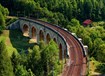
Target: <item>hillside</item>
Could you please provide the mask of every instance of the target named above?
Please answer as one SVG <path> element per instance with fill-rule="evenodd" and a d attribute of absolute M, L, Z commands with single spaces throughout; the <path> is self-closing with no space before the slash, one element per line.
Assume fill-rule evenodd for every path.
<path fill-rule="evenodd" d="M 28 48 L 32 48 L 35 44 L 33 43 L 29 43 L 30 39 L 26 37 L 25 38 L 20 30 L 3 30 L 3 32 L 0 37 L 0 40 L 4 39 L 5 41 L 6 46 L 9 56 L 11 56 L 13 52 L 21 52 L 22 50 L 26 50 L 27 52 Z"/>
<path fill-rule="evenodd" d="M 12 18 L 11 20 L 12 16 L 9 20 L 8 15 L 10 15 L 18 17 L 24 17 L 38 19 L 46 21 L 57 25 L 67 29 L 68 31 L 76 33 L 77 36 L 81 38 L 82 38 L 83 44 L 88 46 L 88 55 L 90 64 L 89 73 L 90 76 L 92 75 L 92 71 L 94 75 L 94 71 L 99 73 L 100 74 L 104 74 L 105 72 L 105 0 L 49 0 L 51 1 L 45 0 L 0 0 L 0 32 L 1 36 L 0 37 L 0 42 L 3 38 L 5 41 L 6 47 L 8 51 L 9 56 L 11 56 L 13 52 L 13 51 L 21 53 L 20 52 L 23 50 L 27 51 L 28 48 L 31 48 L 32 51 L 34 43 L 30 43 L 30 42 L 29 38 L 23 36 L 21 32 L 17 30 L 5 30 L 6 26 L 15 21 L 17 19 Z M 21 66 L 17 65 L 18 66 L 20 66 L 16 69 L 20 70 L 21 68 L 21 72 L 27 74 L 26 71 L 33 73 L 34 71 L 34 74 L 37 70 L 36 71 L 32 70 L 34 65 L 31 66 L 31 70 L 29 70 L 29 67 L 24 68 L 26 67 L 25 66 L 32 64 L 32 63 L 33 62 L 25 60 L 31 64 L 26 64 L 23 66 L 24 61 L 23 62 Z M 83 22 L 88 19 L 89 19 L 93 22 L 85 27 L 84 28 Z M 35 52 L 40 47 L 34 48 Z M 39 53 L 38 52 L 38 57 L 41 62 Z M 42 68 L 40 69 L 42 74 L 43 72 Z M 37 74 L 41 75 L 40 73 Z M 16 70 L 15 71 L 18 73 Z M 25 57 L 27 56 L 23 56 Z M 23 61 L 24 59 L 23 57 Z M 37 67 L 39 67 L 38 65 Z"/>

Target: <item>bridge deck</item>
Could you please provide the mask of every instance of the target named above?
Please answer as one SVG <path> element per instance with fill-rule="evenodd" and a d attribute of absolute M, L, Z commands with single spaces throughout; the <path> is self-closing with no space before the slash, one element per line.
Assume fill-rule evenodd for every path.
<path fill-rule="evenodd" d="M 82 48 L 77 40 L 70 34 L 64 30 L 61 29 L 55 26 L 45 22 L 37 20 L 34 20 L 37 22 L 43 24 L 48 27 L 54 30 L 55 30 L 61 34 L 66 40 L 66 41 L 70 47 L 69 49 L 68 47 L 70 56 L 68 57 L 70 57 L 65 66 L 62 73 L 62 76 L 78 76 L 83 75 L 81 76 L 86 76 L 86 67 L 87 69 L 86 62 L 86 58 L 84 57 Z"/>

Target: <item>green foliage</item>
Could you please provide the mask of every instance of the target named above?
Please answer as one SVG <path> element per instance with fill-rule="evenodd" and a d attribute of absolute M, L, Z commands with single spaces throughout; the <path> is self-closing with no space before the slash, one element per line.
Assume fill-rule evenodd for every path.
<path fill-rule="evenodd" d="M 104 60 L 105 56 L 105 44 L 101 44 L 100 46 L 99 44 L 99 50 L 97 52 L 97 57 L 96 57 L 98 61 L 103 62 L 105 62 L 105 58 Z"/>
<path fill-rule="evenodd" d="M 33 72 L 32 73 L 31 69 L 28 69 L 28 75 L 26 76 L 35 76 Z"/>
<path fill-rule="evenodd" d="M 83 40 L 84 44 L 88 46 L 89 48 L 90 51 L 92 49 L 93 45 L 91 38 L 88 36 L 84 36 Z M 92 54 L 91 51 L 88 52 L 91 54 Z"/>
<path fill-rule="evenodd" d="M 22 65 L 17 65 L 16 71 L 15 74 L 17 76 L 28 76 L 27 73 L 28 75 L 26 68 Z"/>
<path fill-rule="evenodd" d="M 29 16 L 42 19 L 48 20 L 48 22 L 51 22 L 55 24 L 62 25 L 63 25 L 64 28 L 67 25 L 69 25 L 69 21 L 73 18 L 75 18 L 81 21 L 88 19 L 91 19 L 96 21 L 99 20 L 105 19 L 105 11 L 104 13 L 105 7 L 104 9 L 105 5 L 105 4 L 104 0 L 59 0 L 61 1 L 57 0 L 49 0 L 51 1 L 43 0 L 7 0 L 9 1 L 3 0 L 4 1 L 0 1 L 0 2 L 3 6 L 8 7 L 9 11 L 10 11 L 10 15 L 20 16 L 31 17 Z M 3 15 L 7 16 L 9 13 L 7 9 L 5 8 L 1 8 L 1 5 L 0 7 L 2 11 L 3 9 Z"/>
<path fill-rule="evenodd" d="M 10 58 L 9 57 L 7 52 L 6 47 L 3 40 L 2 42 L 1 40 L 0 45 L 0 76 L 13 76 L 14 74 L 13 73 L 13 69 Z"/>
<path fill-rule="evenodd" d="M 66 28 L 70 31 L 76 33 L 77 33 L 82 30 L 78 29 L 81 27 L 82 28 L 82 26 L 80 26 L 80 24 L 79 20 L 78 20 L 74 18 L 70 20 L 72 21 L 69 22 L 69 26 L 68 24 Z M 79 34 L 80 34 L 80 33 L 79 32 Z"/>
<path fill-rule="evenodd" d="M 3 6 L 8 7 L 8 9 L 1 6 L 0 4 L 0 32 L 3 26 L 4 28 L 5 26 L 5 17 L 9 14 L 8 10 L 9 8 L 10 12 L 10 15 L 32 17 L 44 20 L 63 27 L 68 29 L 69 31 L 74 32 L 78 35 L 77 36 L 82 38 L 85 45 L 88 45 L 89 49 L 89 56 L 92 57 L 92 56 L 97 60 L 101 62 L 105 62 L 104 56 L 105 52 L 104 48 L 105 40 L 105 23 L 103 24 L 98 24 L 98 22 L 96 22 L 95 26 L 90 28 L 90 27 L 85 28 L 82 26 L 81 26 L 79 21 L 83 22 L 84 20 L 89 19 L 93 20 L 94 21 L 104 20 L 105 18 L 105 1 L 103 0 L 49 0 L 51 1 L 45 0 L 1 0 L 0 2 Z M 26 74 L 27 72 L 34 73 L 34 75 L 39 76 L 47 75 L 51 76 L 52 74 L 56 75 L 60 72 L 58 71 L 59 67 L 59 63 L 57 53 L 58 55 L 58 48 L 52 40 L 47 46 L 44 42 L 40 42 L 39 45 L 40 46 L 34 46 L 32 50 L 31 48 L 28 54 L 25 54 L 23 51 L 19 57 L 14 54 L 12 59 L 13 67 L 16 68 L 17 68 L 18 65 L 18 71 L 22 73 L 24 70 Z M 16 44 L 14 39 L 14 44 L 16 48 L 20 48 L 17 43 Z M 21 48 L 26 47 L 28 46 L 26 46 L 21 45 Z M 12 22 L 12 19 L 11 21 L 6 24 L 8 24 Z M 20 37 L 18 40 L 19 43 L 20 39 Z M 17 32 L 13 33 L 16 34 L 16 33 Z M 25 45 L 27 43 L 23 44 Z M 14 65 L 15 63 L 16 65 L 16 66 Z M 13 70 L 16 71 L 16 70 L 17 69 Z M 30 70 L 30 71 L 27 70 L 31 69 Z M 16 39 L 15 36 L 14 38 Z M 19 66 L 18 64 L 19 62 Z M 25 67 L 26 65 L 26 69 Z"/>
<path fill-rule="evenodd" d="M 38 47 L 37 45 L 33 47 L 33 50 L 32 57 L 33 55 L 32 59 L 33 57 L 36 62 L 40 59 L 40 56 L 39 45 Z"/>
<path fill-rule="evenodd" d="M 5 27 L 5 20 L 3 15 L 0 10 L 0 27 Z"/>
<path fill-rule="evenodd" d="M 98 65 L 96 70 L 103 74 L 105 73 L 105 64 L 102 64 Z"/>
<path fill-rule="evenodd" d="M 31 53 L 28 54 L 28 59 L 27 64 L 28 62 L 27 68 L 31 68 L 31 70 L 35 73 L 38 68 L 38 66 L 41 56 L 40 58 L 40 53 L 39 46 L 34 46 Z M 36 71 L 35 69 L 36 67 Z"/>
<path fill-rule="evenodd" d="M 48 45 L 46 44 L 42 41 L 38 44 L 40 45 L 35 45 L 33 48 L 28 50 L 28 53 L 25 53 L 24 50 L 20 53 L 21 54 L 13 52 L 11 59 L 13 67 L 13 71 L 15 75 L 16 76 L 36 76 L 34 75 L 39 76 L 47 75 L 52 76 L 52 74 L 57 75 L 60 73 L 60 69 L 61 69 L 59 62 L 59 58 L 58 53 L 59 55 L 58 51 L 59 52 L 57 44 L 52 40 L 51 40 Z"/>
<path fill-rule="evenodd" d="M 27 57 L 25 53 L 23 53 L 20 55 L 17 53 L 13 52 L 11 59 L 13 67 L 13 71 L 15 75 L 16 76 L 35 76 L 31 70 L 32 69 L 28 69 L 28 71 L 25 66 L 27 65 L 26 58 L 27 60 L 26 56 Z"/>
<path fill-rule="evenodd" d="M 58 48 L 54 41 L 52 39 L 49 44 L 48 43 L 48 47 L 47 45 L 46 48 L 42 51 L 41 55 L 43 59 L 42 58 L 43 64 L 45 67 L 43 68 L 47 71 L 44 71 L 48 74 L 47 75 L 51 76 L 49 75 L 53 73 L 51 73 L 52 71 L 55 72 L 57 74 L 59 74 L 59 70 L 61 70 L 56 66 L 60 66 L 58 64 L 59 59 L 58 54 Z"/>
<path fill-rule="evenodd" d="M 4 8 L 0 3 L 0 11 L 6 19 L 6 16 L 10 15 L 9 14 L 9 12 L 7 8 Z"/>
<path fill-rule="evenodd" d="M 49 45 L 46 47 L 42 53 L 44 54 L 42 54 L 43 56 L 41 57 L 45 59 L 43 59 L 46 64 L 46 61 L 51 65 L 53 66 L 56 62 L 56 59 L 58 62 L 58 48 L 54 41 L 50 41 Z"/>
<path fill-rule="evenodd" d="M 88 45 L 88 52 L 90 57 L 94 57 L 97 61 L 104 62 L 105 62 L 104 59 L 105 54 L 104 56 L 104 51 L 105 47 L 104 49 L 105 39 L 105 34 L 104 36 L 105 32 L 105 31 L 104 27 L 103 29 L 104 23 L 102 25 L 100 21 L 96 26 L 89 28 L 91 27 L 86 27 L 86 28 L 82 26 L 81 27 L 79 23 L 76 19 L 72 19 L 70 23 L 71 24 L 67 26 L 67 30 L 68 29 L 73 32 L 75 32 L 77 36 L 83 39 L 83 41 L 84 45 Z"/>
<path fill-rule="evenodd" d="M 13 72 L 17 71 L 16 70 L 16 68 L 20 63 L 20 56 L 14 52 L 13 53 L 11 57 L 11 60 L 13 68 Z"/>
<path fill-rule="evenodd" d="M 3 27 L 0 26 L 0 34 L 4 33 L 3 32 Z"/>
<path fill-rule="evenodd" d="M 39 46 L 41 52 L 44 50 L 47 45 L 46 45 L 44 41 L 40 41 Z"/>
<path fill-rule="evenodd" d="M 80 26 L 80 24 L 78 20 L 74 18 L 75 19 L 71 19 L 71 25 L 74 26 Z"/>
<path fill-rule="evenodd" d="M 5 20 L 7 15 L 9 15 L 9 12 L 7 8 L 4 8 L 0 3 L 0 32 L 2 32 L 2 28 L 6 27 L 5 26 Z"/>

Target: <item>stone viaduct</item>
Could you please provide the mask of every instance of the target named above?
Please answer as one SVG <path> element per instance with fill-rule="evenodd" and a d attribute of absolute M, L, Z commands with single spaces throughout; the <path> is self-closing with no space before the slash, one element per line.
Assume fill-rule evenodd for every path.
<path fill-rule="evenodd" d="M 58 33 L 54 30 L 45 26 L 42 24 L 37 23 L 34 21 L 28 21 L 24 19 L 20 19 L 20 24 L 21 26 L 20 27 L 24 35 L 28 36 L 33 39 L 36 41 L 34 42 L 40 43 L 38 42 L 42 40 L 46 43 L 50 43 L 48 42 L 52 39 L 58 44 L 60 51 L 59 50 L 59 55 L 60 59 L 63 59 L 64 58 L 64 54 L 67 50 L 65 49 L 67 48 L 66 43 L 63 37 Z"/>
<path fill-rule="evenodd" d="M 86 49 L 87 47 L 82 44 L 81 40 L 76 37 L 71 33 L 66 30 L 61 28 L 61 27 L 48 23 L 38 20 L 29 19 L 25 18 L 20 18 L 15 22 L 11 24 L 11 25 L 6 28 L 9 29 L 20 29 L 23 33 L 23 35 L 28 37 L 32 39 L 34 39 L 35 42 L 40 43 L 38 42 L 42 40 L 46 43 L 50 43 L 48 42 L 52 39 L 58 44 L 59 50 L 59 59 L 62 59 L 60 60 L 64 59 L 66 60 L 66 57 L 69 56 L 69 60 L 67 61 L 66 61 L 66 65 L 64 69 L 64 70 L 68 70 L 66 71 L 67 72 L 63 71 L 62 76 L 80 76 L 80 74 L 85 75 L 86 75 L 86 67 L 87 69 L 86 65 L 87 67 L 86 61 L 87 57 L 86 59 L 86 53 L 87 55 Z M 71 69 L 73 68 L 73 66 L 75 66 L 75 68 L 78 68 L 78 73 L 77 71 L 77 73 L 73 73 L 73 70 L 77 70 L 77 69 Z M 76 66 L 74 65 L 80 65 L 79 64 L 81 65 L 81 68 L 79 68 Z M 76 57 L 75 59 L 76 55 L 78 55 L 77 58 Z M 71 64 L 75 64 L 73 65 L 69 65 Z M 79 57 L 80 54 L 80 59 Z M 72 72 L 70 71 L 72 70 Z"/>

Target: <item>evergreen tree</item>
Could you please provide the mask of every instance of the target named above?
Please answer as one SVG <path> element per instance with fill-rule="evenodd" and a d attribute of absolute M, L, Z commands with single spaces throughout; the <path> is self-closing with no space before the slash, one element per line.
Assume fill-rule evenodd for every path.
<path fill-rule="evenodd" d="M 16 72 L 15 71 L 15 76 L 28 76 L 28 73 L 26 69 L 23 65 L 17 65 Z"/>
<path fill-rule="evenodd" d="M 42 71 L 41 67 L 42 68 L 40 63 L 39 65 L 40 61 L 40 57 L 41 58 L 40 54 L 39 45 L 38 47 L 37 45 L 33 47 L 32 52 L 31 51 L 28 55 L 28 59 L 27 64 L 28 62 L 27 69 L 29 69 L 30 68 L 34 74 L 35 74 L 39 76 L 41 75 L 39 74 L 43 72 Z"/>
<path fill-rule="evenodd" d="M 20 64 L 21 59 L 20 55 L 16 54 L 18 53 L 13 52 L 11 59 L 12 64 L 13 68 L 13 71 L 15 74 L 17 66 Z"/>
<path fill-rule="evenodd" d="M 93 8 L 91 0 L 85 0 L 84 5 L 84 12 L 83 10 L 85 17 L 86 18 L 91 18 L 92 10 Z"/>
<path fill-rule="evenodd" d="M 42 60 L 45 73 L 45 75 L 49 75 L 53 73 L 50 73 L 55 70 L 57 71 L 55 71 L 57 75 L 59 73 L 59 69 L 56 67 L 59 66 L 58 63 L 59 58 L 58 53 L 59 55 L 58 51 L 59 52 L 58 48 L 56 44 L 52 39 L 49 44 L 48 43 L 48 47 L 47 45 L 46 48 L 42 51 L 41 56 Z M 54 68 L 54 69 L 53 70 L 53 68 Z"/>
<path fill-rule="evenodd" d="M 8 53 L 6 49 L 6 47 L 3 40 L 2 42 L 1 40 L 0 45 L 0 76 L 13 76 L 14 74 L 13 73 L 13 69 L 10 58 L 8 55 Z"/>
<path fill-rule="evenodd" d="M 3 27 L 5 27 L 5 20 L 3 15 L 0 10 L 0 28 Z"/>
<path fill-rule="evenodd" d="M 99 50 L 97 52 L 97 57 L 96 57 L 98 61 L 105 62 L 105 44 L 101 44 L 99 47 Z M 105 68 L 104 66 L 103 70 L 104 68 Z M 105 70 L 104 70 L 104 71 L 105 71 Z"/>

